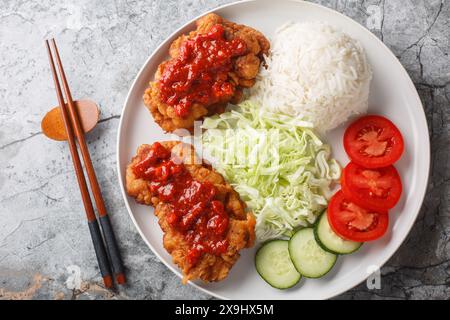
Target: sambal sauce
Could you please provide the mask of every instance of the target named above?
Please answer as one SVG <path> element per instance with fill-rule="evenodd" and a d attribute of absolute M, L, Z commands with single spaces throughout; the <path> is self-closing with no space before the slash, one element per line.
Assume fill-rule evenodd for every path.
<path fill-rule="evenodd" d="M 208 33 L 198 35 L 191 39 L 185 41 L 181 44 L 178 57 L 171 60 L 164 66 L 159 83 L 161 91 L 161 98 L 163 102 L 173 107 L 177 116 L 182 117 L 186 117 L 189 113 L 192 104 L 197 103 L 207 106 L 222 101 L 229 99 L 235 94 L 235 86 L 229 80 L 228 74 L 233 68 L 233 58 L 246 54 L 247 48 L 246 43 L 240 39 L 235 39 L 229 40 L 225 39 L 225 34 L 223 26 L 218 24 L 212 27 Z"/>
<path fill-rule="evenodd" d="M 221 201 L 214 200 L 217 190 L 215 186 L 208 182 L 200 182 L 193 178 L 183 163 L 177 163 L 171 157 L 171 152 L 157 141 L 149 149 L 145 157 L 133 167 L 134 174 L 138 177 L 149 181 L 151 192 L 156 195 L 163 202 L 169 204 L 170 212 L 166 214 L 166 219 L 169 225 L 183 234 L 190 247 L 188 254 L 189 263 L 194 266 L 204 253 L 219 255 L 227 251 L 228 245 L 226 238 L 229 221 L 229 217 Z"/>

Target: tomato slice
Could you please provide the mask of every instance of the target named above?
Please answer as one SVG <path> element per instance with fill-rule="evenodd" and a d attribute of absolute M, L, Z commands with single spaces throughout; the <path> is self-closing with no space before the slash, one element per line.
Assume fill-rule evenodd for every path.
<path fill-rule="evenodd" d="M 377 168 L 389 166 L 396 162 L 402 155 L 404 148 L 404 143 L 402 135 L 396 126 L 389 120 L 383 117 L 374 115 L 369 115 L 358 119 L 348 127 L 344 135 L 344 147 L 348 155 L 352 161 L 364 167 L 371 168 Z"/>
<path fill-rule="evenodd" d="M 343 171 L 341 183 L 343 192 L 346 197 L 359 206 L 370 209 L 385 211 L 394 207 L 399 200 L 402 192 L 402 185 L 400 177 L 395 167 L 391 166 L 374 169 L 368 169 L 360 166 L 355 163 L 350 162 Z"/>
<path fill-rule="evenodd" d="M 336 234 L 345 239 L 358 242 L 363 242 L 375 240 L 383 236 L 388 228 L 389 221 L 388 212 L 386 211 L 377 211 L 365 209 L 357 205 L 345 197 L 343 191 L 338 191 L 332 198 L 330 201 L 327 215 L 330 226 Z"/>

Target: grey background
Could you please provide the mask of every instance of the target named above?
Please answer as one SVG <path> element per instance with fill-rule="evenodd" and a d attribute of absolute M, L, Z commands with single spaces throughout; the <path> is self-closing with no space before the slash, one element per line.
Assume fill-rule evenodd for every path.
<path fill-rule="evenodd" d="M 115 143 L 120 112 L 129 87 L 139 69 L 155 47 L 175 29 L 206 10 L 231 1 L 178 1 L 172 0 L 146 1 L 118 0 L 112 1 L 0 0 L 0 299 L 91 299 L 95 298 L 144 299 L 207 299 L 212 298 L 190 286 L 186 286 L 153 255 L 136 231 L 125 209 L 116 176 Z M 382 289 L 368 291 L 363 284 L 338 297 L 360 299 L 448 299 L 450 295 L 449 281 L 450 183 L 450 107 L 450 1 L 426 0 L 336 1 L 315 1 L 344 13 L 367 27 L 386 43 L 400 60 L 414 81 L 424 104 L 430 130 L 433 164 L 426 198 L 419 217 L 410 235 L 395 255 L 382 269 Z M 40 119 L 56 100 L 42 39 L 51 35 L 56 36 L 75 98 L 88 97 L 100 104 L 102 121 L 95 130 L 87 136 L 92 157 L 124 257 L 129 285 L 116 292 L 110 292 L 102 288 L 67 145 L 47 140 L 40 131 Z"/>

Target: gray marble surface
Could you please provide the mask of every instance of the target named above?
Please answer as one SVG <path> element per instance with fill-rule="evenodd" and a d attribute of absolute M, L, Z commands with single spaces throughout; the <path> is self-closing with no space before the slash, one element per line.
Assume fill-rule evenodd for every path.
<path fill-rule="evenodd" d="M 133 79 L 152 50 L 177 27 L 206 10 L 231 1 L 121 0 L 110 1 L 0 0 L 0 299 L 208 299 L 212 298 L 189 286 L 184 286 L 147 248 L 128 217 L 117 182 L 115 144 L 118 122 L 123 102 Z M 382 289 L 369 291 L 363 284 L 337 298 L 343 299 L 450 299 L 450 257 L 449 235 L 450 229 L 450 0 L 379 0 L 322 0 L 317 2 L 344 13 L 367 27 L 388 45 L 406 68 L 415 83 L 424 104 L 430 130 L 433 164 L 426 198 L 419 217 L 410 235 L 395 255 L 382 269 Z M 115 292 L 105 290 L 101 285 L 67 145 L 48 141 L 41 132 L 40 119 L 56 101 L 43 40 L 51 35 L 57 37 L 75 98 L 88 97 L 99 103 L 102 112 L 100 125 L 87 136 L 91 153 L 126 264 L 129 285 Z"/>

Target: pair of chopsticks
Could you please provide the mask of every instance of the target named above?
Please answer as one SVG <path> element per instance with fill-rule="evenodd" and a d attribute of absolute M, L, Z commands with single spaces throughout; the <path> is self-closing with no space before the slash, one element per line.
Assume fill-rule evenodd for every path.
<path fill-rule="evenodd" d="M 68 138 L 69 147 L 87 218 L 90 232 L 98 262 L 99 267 L 105 287 L 109 288 L 113 288 L 113 279 L 111 270 L 114 274 L 115 279 L 118 284 L 124 284 L 126 281 L 122 262 L 116 241 L 110 222 L 86 143 L 83 130 L 74 104 L 61 61 L 55 40 L 53 38 L 51 42 L 58 67 L 67 103 L 65 103 L 52 54 L 48 40 L 46 40 L 46 45 L 58 100 L 65 128 Z M 83 169 L 78 152 L 76 141 L 78 142 L 88 177 L 95 203 L 98 211 L 100 224 L 103 234 L 102 235 L 92 203 L 88 189 Z"/>

